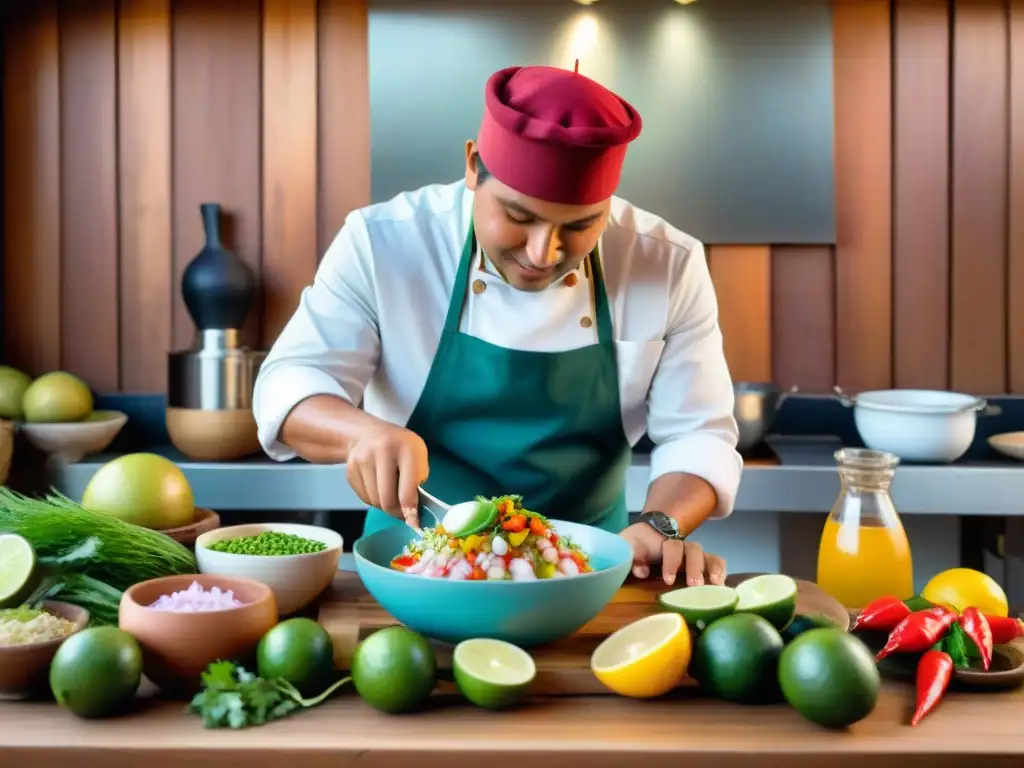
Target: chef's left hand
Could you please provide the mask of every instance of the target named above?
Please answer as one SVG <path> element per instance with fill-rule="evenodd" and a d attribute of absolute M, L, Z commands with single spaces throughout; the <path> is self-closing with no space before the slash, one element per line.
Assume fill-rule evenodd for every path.
<path fill-rule="evenodd" d="M 687 586 L 695 586 L 705 584 L 723 585 L 726 574 L 726 565 L 723 558 L 705 552 L 697 542 L 666 539 L 650 526 L 642 523 L 629 526 L 621 534 L 633 547 L 633 576 L 643 579 L 649 577 L 651 565 L 661 563 L 662 577 L 667 585 L 673 585 L 681 570 Z"/>

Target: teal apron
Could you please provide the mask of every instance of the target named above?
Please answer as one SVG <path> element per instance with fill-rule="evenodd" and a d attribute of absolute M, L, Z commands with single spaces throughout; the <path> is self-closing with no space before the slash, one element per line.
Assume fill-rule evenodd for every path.
<path fill-rule="evenodd" d="M 626 528 L 625 480 L 632 450 L 623 430 L 612 320 L 597 247 L 591 255 L 598 344 L 562 352 L 534 352 L 502 348 L 459 331 L 476 243 L 472 223 L 461 257 L 440 342 L 420 398 L 406 426 L 422 438 L 428 448 L 429 476 L 423 487 L 438 498 L 452 504 L 482 496 L 521 495 L 525 506 L 549 517 L 598 526 L 616 533 Z M 405 522 L 371 507 L 364 526 L 364 535 Z"/>

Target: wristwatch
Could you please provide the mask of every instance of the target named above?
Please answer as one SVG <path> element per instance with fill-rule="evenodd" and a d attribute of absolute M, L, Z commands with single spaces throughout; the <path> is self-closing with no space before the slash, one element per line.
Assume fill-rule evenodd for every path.
<path fill-rule="evenodd" d="M 638 518 L 636 522 L 649 525 L 661 534 L 667 539 L 676 539 L 680 540 L 685 539 L 685 536 L 680 534 L 678 522 L 670 516 L 660 511 L 644 512 Z"/>

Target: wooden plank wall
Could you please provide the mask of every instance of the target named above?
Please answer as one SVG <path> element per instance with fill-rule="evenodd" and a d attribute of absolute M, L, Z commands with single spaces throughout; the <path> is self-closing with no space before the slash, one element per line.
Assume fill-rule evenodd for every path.
<path fill-rule="evenodd" d="M 191 344 L 193 327 L 180 296 L 180 278 L 187 263 L 203 247 L 199 203 L 220 202 L 228 216 L 225 239 L 257 272 L 264 288 L 244 330 L 247 343 L 264 347 L 274 340 L 312 276 L 320 255 L 350 209 L 370 202 L 366 0 L 59 0 L 36 0 L 9 11 L 4 25 L 5 361 L 35 373 L 62 367 L 80 374 L 98 391 L 161 392 L 166 388 L 166 352 Z"/>
<path fill-rule="evenodd" d="M 219 200 L 232 215 L 230 244 L 259 272 L 264 290 L 245 330 L 249 343 L 265 347 L 273 341 L 346 213 L 369 200 L 369 131 L 365 0 L 39 0 L 6 28 L 5 77 L 5 348 L 9 362 L 35 372 L 63 366 L 79 372 L 99 391 L 162 392 L 166 350 L 189 343 L 192 327 L 177 290 L 182 269 L 202 245 L 198 203 Z M 1024 0 L 834 0 L 837 243 L 817 246 L 711 244 L 707 255 L 718 293 L 727 356 L 735 379 L 795 385 L 806 392 L 887 387 L 952 387 L 981 394 L 1024 393 Z"/>
<path fill-rule="evenodd" d="M 1024 0 L 834 0 L 837 243 L 833 247 L 709 248 L 711 271 L 718 288 L 723 332 L 734 378 L 758 380 L 767 378 L 808 391 L 826 391 L 835 383 L 852 390 L 891 387 L 953 388 L 979 394 L 1024 393 Z"/>

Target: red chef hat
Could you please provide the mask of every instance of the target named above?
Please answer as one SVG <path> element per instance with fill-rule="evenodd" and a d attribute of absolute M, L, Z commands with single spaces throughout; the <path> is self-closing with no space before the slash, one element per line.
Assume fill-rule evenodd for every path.
<path fill-rule="evenodd" d="M 549 66 L 513 67 L 498 71 L 490 77 L 485 87 L 485 110 L 477 141 L 477 149 L 487 169 L 498 179 L 520 193 L 550 202 L 579 205 L 593 204 L 611 197 L 618 185 L 627 145 L 641 133 L 642 119 L 631 105 L 600 84 L 575 72 Z"/>

